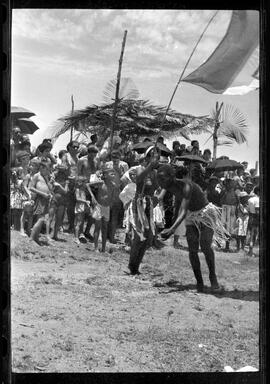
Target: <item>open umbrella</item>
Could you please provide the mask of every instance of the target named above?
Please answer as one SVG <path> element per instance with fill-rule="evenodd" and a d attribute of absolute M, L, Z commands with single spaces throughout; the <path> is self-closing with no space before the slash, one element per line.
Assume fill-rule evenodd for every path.
<path fill-rule="evenodd" d="M 240 163 L 234 160 L 230 159 L 226 159 L 222 158 L 223 159 L 217 159 L 208 164 L 207 169 L 218 171 L 227 171 L 231 170 L 232 171 L 234 170 L 243 168 L 243 165 Z"/>
<path fill-rule="evenodd" d="M 197 155 L 189 154 L 185 154 L 187 155 L 177 156 L 175 158 L 176 160 L 183 161 L 198 162 L 202 163 L 206 163 L 208 162 L 201 157 Z"/>
<path fill-rule="evenodd" d="M 138 143 L 134 145 L 133 145 L 132 149 L 139 153 L 144 153 L 146 149 L 150 147 L 151 146 L 156 146 L 154 145 L 156 144 L 151 141 L 143 141 L 145 142 Z M 165 145 L 161 143 L 157 143 L 157 147 L 163 155 L 167 156 L 173 153 L 170 151 Z"/>
<path fill-rule="evenodd" d="M 11 114 L 12 118 L 28 118 L 35 115 L 35 113 L 27 109 L 21 107 L 11 106 Z"/>
<path fill-rule="evenodd" d="M 13 126 L 16 126 L 20 128 L 22 134 L 32 134 L 37 130 L 40 128 L 30 119 L 28 118 L 18 118 L 14 120 L 13 121 Z"/>

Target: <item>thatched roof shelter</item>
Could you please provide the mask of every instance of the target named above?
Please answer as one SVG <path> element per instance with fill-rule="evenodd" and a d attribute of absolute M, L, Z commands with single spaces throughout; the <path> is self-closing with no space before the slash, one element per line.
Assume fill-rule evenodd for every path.
<path fill-rule="evenodd" d="M 121 133 L 122 136 L 128 138 L 134 135 L 138 137 L 148 136 L 153 137 L 159 133 L 159 128 L 167 107 L 153 105 L 149 100 L 122 99 L 118 107 L 116 125 L 116 133 Z M 113 108 L 114 104 L 110 104 L 96 105 L 92 105 L 80 110 L 75 110 L 73 113 L 63 117 L 58 120 L 53 137 L 56 138 L 73 127 L 75 131 L 96 133 L 101 137 L 107 138 L 110 134 L 112 123 Z M 195 117 L 195 116 L 180 113 L 170 109 L 167 114 L 163 127 L 162 134 L 165 138 L 172 138 L 182 136 L 189 141 L 189 135 L 204 132 L 210 130 L 214 123 L 212 119 L 206 116 Z"/>

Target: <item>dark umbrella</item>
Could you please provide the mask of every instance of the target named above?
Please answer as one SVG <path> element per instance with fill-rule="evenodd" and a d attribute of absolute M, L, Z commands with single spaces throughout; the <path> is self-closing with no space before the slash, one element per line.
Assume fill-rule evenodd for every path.
<path fill-rule="evenodd" d="M 207 169 L 218 171 L 234 170 L 243 168 L 243 165 L 240 163 L 234 160 L 228 159 L 217 159 L 208 164 Z"/>
<path fill-rule="evenodd" d="M 32 134 L 37 130 L 40 128 L 30 119 L 28 118 L 18 118 L 13 121 L 13 125 L 18 127 L 21 129 L 21 133 L 24 134 Z"/>
<path fill-rule="evenodd" d="M 150 141 L 143 141 L 145 142 L 138 143 L 134 145 L 133 145 L 132 149 L 139 153 L 144 153 L 146 149 L 150 147 L 151 146 L 155 146 L 155 143 L 154 143 Z M 160 151 L 162 155 L 168 156 L 169 155 L 173 153 L 162 143 L 157 143 L 157 147 Z"/>
<path fill-rule="evenodd" d="M 176 160 L 184 161 L 197 162 L 203 163 L 207 163 L 208 162 L 201 157 L 197 155 L 189 154 L 186 155 L 178 156 L 175 157 Z"/>
<path fill-rule="evenodd" d="M 12 118 L 28 118 L 35 115 L 33 112 L 24 108 L 20 107 L 11 106 L 11 114 Z"/>

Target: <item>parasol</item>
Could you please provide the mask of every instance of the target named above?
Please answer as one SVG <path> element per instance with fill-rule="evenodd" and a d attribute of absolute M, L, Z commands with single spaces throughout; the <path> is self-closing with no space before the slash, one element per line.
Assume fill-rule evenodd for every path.
<path fill-rule="evenodd" d="M 11 106 L 11 114 L 12 118 L 18 119 L 19 118 L 28 118 L 32 116 L 35 116 L 35 113 L 27 109 L 20 107 Z"/>
<path fill-rule="evenodd" d="M 20 128 L 22 134 L 32 134 L 37 130 L 40 128 L 30 119 L 28 118 L 18 118 L 13 120 L 13 126 L 16 126 Z"/>
<path fill-rule="evenodd" d="M 144 153 L 146 149 L 150 147 L 151 146 L 155 146 L 155 142 L 154 144 L 152 141 L 147 141 L 139 143 L 133 145 L 132 149 L 139 153 Z M 157 143 L 157 147 L 163 155 L 167 156 L 173 153 L 170 151 L 165 145 L 161 143 Z"/>
<path fill-rule="evenodd" d="M 207 165 L 207 169 L 210 169 L 216 171 L 224 171 L 229 170 L 233 171 L 234 170 L 243 168 L 243 165 L 240 163 L 234 160 L 230 159 L 225 159 L 221 158 L 223 159 L 218 159 L 214 160 Z"/>
<path fill-rule="evenodd" d="M 203 158 L 199 156 L 194 154 L 195 155 L 191 154 L 185 154 L 187 155 L 177 156 L 175 158 L 176 160 L 183 161 L 198 162 L 203 163 L 207 163 L 207 161 L 203 159 Z"/>

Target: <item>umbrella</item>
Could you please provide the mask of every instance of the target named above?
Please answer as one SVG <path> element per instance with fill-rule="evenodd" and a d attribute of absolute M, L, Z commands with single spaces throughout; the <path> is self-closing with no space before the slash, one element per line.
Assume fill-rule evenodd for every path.
<path fill-rule="evenodd" d="M 144 153 L 146 149 L 150 147 L 151 146 L 155 146 L 155 143 L 154 143 L 150 141 L 143 141 L 145 142 L 138 143 L 134 145 L 133 145 L 132 149 L 139 153 Z M 157 147 L 163 155 L 167 156 L 173 153 L 162 143 L 157 143 Z"/>
<path fill-rule="evenodd" d="M 13 125 L 18 127 L 21 129 L 21 133 L 24 134 L 32 134 L 37 130 L 40 128 L 30 119 L 28 118 L 18 118 L 13 121 Z"/>
<path fill-rule="evenodd" d="M 33 112 L 24 108 L 20 107 L 11 106 L 11 114 L 12 118 L 28 118 L 35 115 Z"/>
<path fill-rule="evenodd" d="M 185 154 L 187 155 L 177 156 L 174 158 L 177 160 L 183 161 L 198 162 L 202 163 L 206 163 L 208 162 L 201 157 L 197 155 L 189 154 Z"/>
<path fill-rule="evenodd" d="M 234 170 L 243 168 L 243 165 L 240 163 L 234 160 L 228 159 L 217 159 L 208 164 L 207 168 L 212 170 L 219 171 Z"/>

